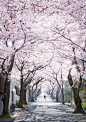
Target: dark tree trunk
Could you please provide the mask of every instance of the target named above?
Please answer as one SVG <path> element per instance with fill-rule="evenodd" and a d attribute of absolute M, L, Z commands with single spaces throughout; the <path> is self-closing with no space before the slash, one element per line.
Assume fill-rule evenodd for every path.
<path fill-rule="evenodd" d="M 2 98 L 3 102 L 3 112 L 2 116 L 5 115 L 9 115 L 8 108 L 9 110 L 9 104 L 10 90 L 10 79 L 9 81 L 8 76 L 12 69 L 14 61 L 15 55 L 14 53 L 11 57 L 10 62 L 9 60 L 9 65 L 7 67 L 7 72 L 5 72 L 5 70 L 2 64 L 2 70 L 6 73 L 4 75 L 6 78 L 4 86 L 4 98 Z"/>
<path fill-rule="evenodd" d="M 52 94 L 51 92 L 52 101 L 54 99 L 53 96 L 53 87 L 52 90 Z"/>
<path fill-rule="evenodd" d="M 37 83 L 36 85 L 36 89 L 35 93 L 36 91 L 35 96 L 35 100 L 37 100 Z"/>
<path fill-rule="evenodd" d="M 63 81 L 62 72 L 62 68 L 61 69 L 61 76 L 62 86 L 61 90 L 62 98 L 62 104 L 64 104 L 64 94 L 63 85 Z M 62 66 L 62 64 L 60 65 Z"/>
<path fill-rule="evenodd" d="M 10 91 L 10 81 L 9 83 L 8 79 L 7 77 L 5 82 L 4 89 L 4 98 L 2 99 L 3 101 L 3 114 L 1 115 L 8 115 L 10 113 L 8 111 L 9 107 L 9 103 Z"/>
<path fill-rule="evenodd" d="M 85 113 L 82 107 L 82 102 L 80 97 L 78 93 L 77 92 L 77 88 L 73 88 L 74 97 L 74 101 L 76 106 L 74 113 Z"/>
<path fill-rule="evenodd" d="M 62 104 L 64 104 L 64 93 L 62 88 L 61 90 L 62 100 Z"/>
<path fill-rule="evenodd" d="M 31 102 L 31 89 L 29 87 L 29 102 Z"/>
<path fill-rule="evenodd" d="M 74 94 L 74 102 L 75 102 L 76 107 L 74 113 L 85 113 L 82 107 L 82 102 L 80 96 L 79 96 L 79 90 L 80 90 L 80 87 L 82 82 L 82 76 L 80 75 L 80 80 L 78 85 L 78 87 L 75 87 L 76 84 L 75 85 L 73 84 L 73 80 L 72 80 L 71 71 L 72 69 L 69 70 L 68 79 L 69 80 L 69 83 L 71 87 L 72 87 L 73 93 Z M 73 86 L 74 85 L 74 86 Z"/>
<path fill-rule="evenodd" d="M 31 95 L 31 102 L 34 102 L 33 92 L 33 88 L 32 86 Z"/>
<path fill-rule="evenodd" d="M 23 80 L 23 76 L 21 76 L 21 85 L 20 94 L 20 98 L 18 106 L 19 108 L 23 108 L 23 101 L 24 97 L 23 99 L 24 93 L 24 85 Z"/>
<path fill-rule="evenodd" d="M 26 97 L 26 88 L 24 88 L 23 100 L 23 104 L 26 105 L 27 104 Z"/>
<path fill-rule="evenodd" d="M 59 102 L 58 99 L 58 90 L 56 93 L 56 101 Z"/>

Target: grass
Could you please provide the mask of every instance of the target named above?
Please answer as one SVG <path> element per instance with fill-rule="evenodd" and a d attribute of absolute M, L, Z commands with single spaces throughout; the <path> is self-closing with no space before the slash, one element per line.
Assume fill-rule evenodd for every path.
<path fill-rule="evenodd" d="M 7 118 L 13 118 L 13 116 L 7 115 L 2 115 L 1 114 L 0 119 Z"/>
<path fill-rule="evenodd" d="M 85 111 L 86 109 L 86 102 L 82 103 L 82 106 Z"/>

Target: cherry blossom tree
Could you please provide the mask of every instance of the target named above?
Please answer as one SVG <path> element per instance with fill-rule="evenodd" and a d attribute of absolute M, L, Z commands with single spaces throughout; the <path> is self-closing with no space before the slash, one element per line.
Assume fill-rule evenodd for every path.
<path fill-rule="evenodd" d="M 22 49 L 27 41 L 28 42 L 26 39 L 27 38 L 24 28 L 24 24 L 21 19 L 22 18 L 18 16 L 22 15 L 20 14 L 22 10 L 20 6 L 24 7 L 19 3 L 19 6 L 17 6 L 17 1 L 13 2 L 9 0 L 5 0 L 7 1 L 1 1 L 0 6 L 1 6 L 0 13 L 0 40 L 1 38 L 0 45 L 1 43 L 0 47 L 1 53 L 0 57 L 1 61 L 1 66 L 2 72 L 6 72 L 4 74 L 6 75 L 5 88 L 5 92 L 3 92 L 7 94 L 6 100 L 7 104 L 6 102 L 6 109 L 4 106 L 5 110 L 4 109 L 3 114 L 8 114 L 8 110 L 9 98 L 9 94 L 10 92 L 6 90 L 7 86 L 6 84 L 11 83 L 6 81 L 10 80 L 8 79 L 8 75 L 9 75 L 12 69 L 15 55 L 15 53 Z M 31 37 L 30 34 L 28 39 L 29 41 L 32 40 L 33 37 Z M 10 84 L 8 89 L 9 91 L 10 89 Z M 10 61 L 8 61 L 10 57 L 11 57 Z M 5 64 L 6 66 L 4 69 Z M 8 64 L 5 63 L 7 62 Z"/>
<path fill-rule="evenodd" d="M 76 73 L 76 77 L 72 77 L 71 72 L 74 68 L 72 68 L 74 67 L 70 68 L 68 76 L 69 83 L 72 88 L 74 95 L 74 100 L 76 107 L 74 113 L 85 113 L 82 107 L 82 103 L 81 99 L 79 95 L 80 89 L 82 82 L 82 80 L 85 68 L 83 66 L 82 60 L 81 62 L 78 62 L 78 60 L 76 58 L 75 48 L 73 49 L 74 57 L 72 64 L 75 65 Z M 79 64 L 80 63 L 80 66 Z"/>
<path fill-rule="evenodd" d="M 61 91 L 62 100 L 62 104 L 64 104 L 64 96 L 63 83 L 63 79 L 62 70 L 62 66 L 61 69 L 58 70 L 58 72 L 55 72 L 54 69 L 53 70 L 51 66 L 50 68 L 52 69 L 53 73 L 52 71 L 52 76 L 50 77 L 52 77 L 56 80 L 59 87 Z M 59 81 L 58 78 L 58 76 L 59 72 L 61 76 L 59 77 L 61 77 Z"/>
<path fill-rule="evenodd" d="M 36 78 L 35 81 L 32 85 L 32 90 L 31 101 L 34 101 L 34 99 L 33 95 L 34 91 L 35 91 L 35 100 L 37 99 L 37 95 L 39 91 L 38 90 L 38 85 L 41 81 L 42 84 L 42 80 L 45 78 L 40 77 L 42 78 L 38 77 L 36 82 Z M 34 87 L 35 85 L 35 90 L 34 89 L 33 91 Z M 34 80 L 34 79 L 33 78 L 33 80 Z"/>

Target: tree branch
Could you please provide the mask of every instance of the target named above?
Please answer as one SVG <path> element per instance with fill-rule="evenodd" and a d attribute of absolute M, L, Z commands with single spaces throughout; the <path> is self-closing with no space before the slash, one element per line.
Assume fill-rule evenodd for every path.
<path fill-rule="evenodd" d="M 69 71 L 68 78 L 70 86 L 72 87 L 73 83 L 72 77 L 71 74 L 72 67 Z"/>
<path fill-rule="evenodd" d="M 13 66 L 15 55 L 14 53 L 11 57 L 10 61 L 9 62 L 8 69 L 8 73 L 11 72 Z"/>
<path fill-rule="evenodd" d="M 21 70 L 16 63 L 15 61 L 15 64 L 18 70 L 21 71 Z"/>

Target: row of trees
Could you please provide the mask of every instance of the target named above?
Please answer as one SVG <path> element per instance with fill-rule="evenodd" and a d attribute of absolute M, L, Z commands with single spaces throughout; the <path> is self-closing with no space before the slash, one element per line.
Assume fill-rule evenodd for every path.
<path fill-rule="evenodd" d="M 86 29 L 86 1 L 84 0 L 75 0 L 77 1 L 71 0 L 51 0 L 53 1 L 45 0 L 46 1 L 42 0 L 41 1 L 35 0 L 17 0 L 19 1 L 14 0 L 14 1 L 7 0 L 5 1 L 1 1 L 0 6 L 1 6 L 0 13 L 0 40 L 1 38 L 0 45 L 0 66 L 1 72 L 5 77 L 4 97 L 6 93 L 7 94 L 6 101 L 7 101 L 6 108 L 3 113 L 3 114 L 7 114 L 8 112 L 8 108 L 10 88 L 10 82 L 9 82 L 11 75 L 12 70 L 16 66 L 18 70 L 19 70 L 21 75 L 20 79 L 21 83 L 21 89 L 25 88 L 28 83 L 30 83 L 34 75 L 36 70 L 41 69 L 46 66 L 50 62 L 50 66 L 51 70 L 48 71 L 48 68 L 44 69 L 47 75 L 52 77 L 52 81 L 54 77 L 54 82 L 56 82 L 61 90 L 62 94 L 62 103 L 64 103 L 63 83 L 63 79 L 68 75 L 68 79 L 69 83 L 73 90 L 74 94 L 74 98 L 76 106 L 76 108 L 75 112 L 84 112 L 82 109 L 81 105 L 81 101 L 79 95 L 79 90 L 82 83 L 82 78 L 85 73 L 85 65 L 86 59 L 85 55 L 86 51 L 86 39 L 85 41 L 86 35 L 85 33 Z M 74 79 L 72 79 L 71 72 L 74 67 L 75 66 L 77 72 L 76 75 L 77 77 Z M 47 79 L 47 77 L 44 72 L 43 69 L 40 74 L 43 78 Z M 20 98 L 20 105 L 18 106 L 22 106 L 23 103 L 21 102 L 23 98 L 21 96 Z M 34 66 L 33 64 L 33 60 L 35 64 Z M 14 73 L 15 74 L 18 76 L 18 74 Z M 64 62 L 68 62 L 67 64 Z M 77 83 L 78 81 L 78 85 L 77 87 Z M 21 90 L 21 94 L 22 94 L 22 90 Z M 35 65 L 35 70 L 34 68 Z"/>

